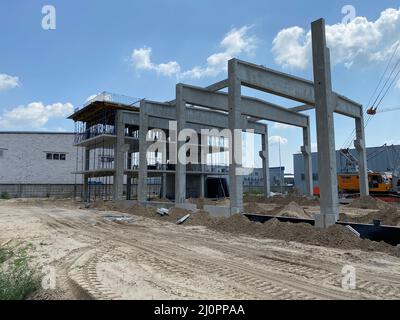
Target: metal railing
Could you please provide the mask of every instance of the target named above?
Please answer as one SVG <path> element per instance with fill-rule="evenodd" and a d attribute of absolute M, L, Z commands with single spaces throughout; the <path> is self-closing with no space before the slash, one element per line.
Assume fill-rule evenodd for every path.
<path fill-rule="evenodd" d="M 139 107 L 139 104 L 142 99 L 137 98 L 119 94 L 111 93 L 105 91 L 101 93 L 88 100 L 83 106 L 84 107 L 85 107 L 89 105 L 94 102 L 98 101 L 105 102 L 109 102 L 124 105 L 124 106 Z"/>

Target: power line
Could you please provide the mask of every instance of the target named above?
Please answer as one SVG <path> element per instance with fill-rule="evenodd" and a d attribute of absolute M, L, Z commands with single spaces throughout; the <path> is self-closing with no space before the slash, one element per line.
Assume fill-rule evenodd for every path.
<path fill-rule="evenodd" d="M 381 76 L 377 86 L 376 87 L 369 100 L 364 110 L 365 113 L 369 108 L 373 108 L 378 100 L 381 94 L 385 88 L 395 70 L 400 63 L 400 57 L 397 62 L 393 68 L 389 76 L 384 85 L 381 89 L 374 102 L 372 106 L 369 105 L 380 86 L 384 78 L 399 47 L 400 43 L 400 41 L 398 41 L 396 47 L 391 56 L 385 69 L 385 70 Z M 350 147 L 352 142 L 352 140 L 354 140 L 356 131 L 354 128 L 350 135 L 345 141 L 342 147 L 343 148 L 346 146 Z M 372 115 L 369 115 L 369 116 L 365 123 L 364 128 L 366 128 L 372 117 Z M 380 104 L 387 93 L 392 84 L 391 84 L 386 92 L 379 102 L 377 106 L 379 107 L 379 103 Z M 397 77 L 399 73 L 398 73 L 395 78 Z"/>

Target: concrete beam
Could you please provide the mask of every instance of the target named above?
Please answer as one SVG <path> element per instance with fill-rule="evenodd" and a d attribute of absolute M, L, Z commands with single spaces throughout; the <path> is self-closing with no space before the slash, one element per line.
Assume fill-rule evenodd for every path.
<path fill-rule="evenodd" d="M 228 87 L 229 85 L 228 79 L 226 79 L 219 82 L 213 84 L 205 88 L 209 91 L 215 92 Z"/>
<path fill-rule="evenodd" d="M 311 106 L 315 106 L 314 82 L 277 71 L 236 59 L 238 64 L 238 75 L 241 80 L 243 85 L 252 88 L 304 103 Z M 351 117 L 360 117 L 363 111 L 361 105 L 344 96 L 333 93 L 335 100 L 334 111 L 341 114 Z"/>
<path fill-rule="evenodd" d="M 186 115 L 188 127 L 195 130 L 200 133 L 200 129 L 211 129 L 216 128 L 223 129 L 228 127 L 228 114 L 216 111 L 190 107 L 186 107 Z M 161 129 L 168 130 L 169 126 L 169 121 L 176 121 L 176 111 L 175 107 L 165 103 L 159 103 L 145 100 L 146 102 L 146 113 L 149 118 L 149 127 Z M 123 112 L 124 118 L 124 123 L 131 125 L 140 126 L 140 120 L 139 113 L 126 111 Z M 255 133 L 260 134 L 264 132 L 263 124 L 257 123 L 255 119 L 250 119 L 248 122 L 249 129 L 254 129 Z"/>
<path fill-rule="evenodd" d="M 307 126 L 308 120 L 307 116 L 293 112 L 283 107 L 254 98 L 248 97 L 241 97 L 241 110 L 242 114 L 255 118 L 268 120 L 287 124 L 295 126 L 303 127 Z M 229 111 L 228 102 L 228 94 L 217 92 L 212 93 L 202 88 L 187 85 L 183 85 L 184 90 L 183 93 L 184 99 L 187 103 L 209 108 L 212 108 L 227 112 Z"/>
<path fill-rule="evenodd" d="M 314 106 L 306 105 L 302 105 L 295 107 L 287 109 L 293 112 L 301 112 L 311 110 L 315 108 Z"/>

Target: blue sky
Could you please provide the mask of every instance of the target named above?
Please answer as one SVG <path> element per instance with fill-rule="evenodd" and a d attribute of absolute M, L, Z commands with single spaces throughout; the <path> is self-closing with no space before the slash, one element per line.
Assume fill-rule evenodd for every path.
<path fill-rule="evenodd" d="M 225 78 L 224 60 L 234 56 L 275 69 L 312 79 L 307 32 L 312 21 L 324 16 L 329 29 L 328 42 L 332 52 L 332 79 L 334 90 L 366 105 L 400 37 L 400 1 L 287 1 L 198 1 L 193 0 L 135 1 L 59 1 L 53 0 L 41 1 L 5 0 L 0 2 L 0 130 L 26 130 L 73 131 L 73 123 L 64 117 L 72 108 L 81 106 L 89 96 L 104 91 L 113 92 L 135 97 L 162 101 L 174 99 L 175 85 L 178 81 L 204 86 Z M 282 163 L 292 171 L 292 154 L 299 151 L 302 141 L 300 129 L 271 125 L 271 166 L 277 166 L 279 162 L 277 141 L 281 140 Z M 400 144 L 400 133 L 396 126 L 399 112 L 377 114 L 366 129 L 368 146 L 379 146 L 386 142 Z M 337 147 L 341 147 L 354 128 L 353 120 L 338 116 L 335 122 Z M 56 30 L 42 29 L 43 5 L 53 5 L 56 10 Z M 382 102 L 381 109 L 399 106 L 400 89 L 393 87 Z M 344 16 L 341 9 L 346 5 L 353 5 L 358 18 L 347 26 L 341 23 Z M 244 92 L 290 107 L 297 103 L 246 90 Z M 309 111 L 313 123 L 312 140 L 316 141 L 314 113 Z M 400 56 L 400 47 L 394 61 Z"/>

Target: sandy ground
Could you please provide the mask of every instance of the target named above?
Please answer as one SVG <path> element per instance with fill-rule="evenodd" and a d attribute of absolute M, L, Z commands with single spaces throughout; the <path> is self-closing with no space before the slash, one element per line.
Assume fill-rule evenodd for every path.
<path fill-rule="evenodd" d="M 218 232 L 201 226 L 184 226 L 134 215 L 131 223 L 114 222 L 104 217 L 111 215 L 122 215 L 118 212 L 81 209 L 79 204 L 66 201 L 0 201 L 0 243 L 12 238 L 11 246 L 27 243 L 33 244 L 32 254 L 38 266 L 51 266 L 56 269 L 56 290 L 42 290 L 31 298 L 38 299 L 277 299 L 400 299 L 400 258 L 385 253 L 335 249 L 278 240 L 263 239 Z M 342 288 L 342 267 L 352 265 L 356 271 L 356 290 L 346 290 Z"/>

